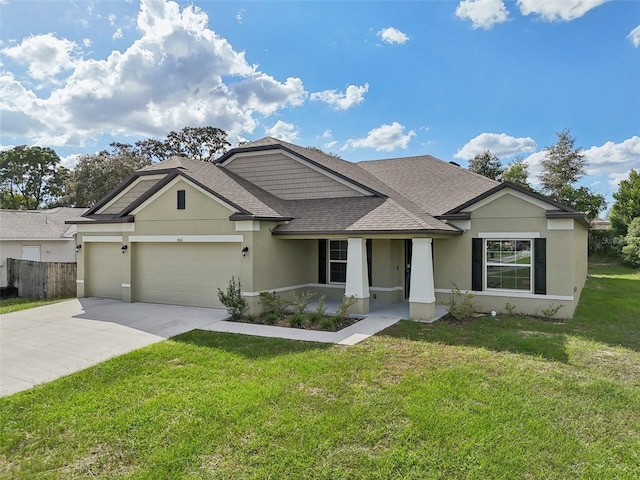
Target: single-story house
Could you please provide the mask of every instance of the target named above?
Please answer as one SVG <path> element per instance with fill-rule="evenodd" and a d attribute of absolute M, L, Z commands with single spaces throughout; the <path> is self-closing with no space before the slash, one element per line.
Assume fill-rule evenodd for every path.
<path fill-rule="evenodd" d="M 78 295 L 116 298 L 128 302 L 149 302 L 221 308 L 216 289 L 225 289 L 232 276 L 239 280 L 252 312 L 260 311 L 259 294 L 264 291 L 287 292 L 311 290 L 337 300 L 346 295 L 358 299 L 351 312 L 367 313 L 372 302 L 408 302 L 411 319 L 432 319 L 436 302 L 445 302 L 454 287 L 475 293 L 474 303 L 483 311 L 502 310 L 507 302 L 519 312 L 537 314 L 552 304 L 563 305 L 558 317 L 572 316 L 586 279 L 588 222 L 584 214 L 515 185 L 494 181 L 428 155 L 354 163 L 269 137 L 230 150 L 213 164 L 176 156 L 138 171 L 77 220 L 77 241 L 82 247 L 78 256 Z"/>
<path fill-rule="evenodd" d="M 60 207 L 46 210 L 0 210 L 0 287 L 7 287 L 7 258 L 11 258 L 47 262 L 76 262 L 76 244 L 75 240 L 76 226 L 64 223 L 68 220 L 80 217 L 85 212 L 87 208 L 75 208 Z"/>

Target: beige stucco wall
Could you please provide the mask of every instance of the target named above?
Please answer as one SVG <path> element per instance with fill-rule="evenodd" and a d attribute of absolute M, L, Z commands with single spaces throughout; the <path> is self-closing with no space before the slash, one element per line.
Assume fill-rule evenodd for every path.
<path fill-rule="evenodd" d="M 73 238 L 63 240 L 6 240 L 0 241 L 0 286 L 7 286 L 7 258 L 22 259 L 22 246 L 40 246 L 40 261 L 45 262 L 76 262 L 75 241 Z"/>
<path fill-rule="evenodd" d="M 568 222 L 574 229 L 550 229 L 544 206 L 534 204 L 508 192 L 471 212 L 470 229 L 461 236 L 447 239 L 434 239 L 435 258 L 434 263 L 434 275 L 436 294 L 439 302 L 445 302 L 449 296 L 442 291 L 450 291 L 454 282 L 463 291 L 471 289 L 471 239 L 479 237 L 478 233 L 513 232 L 537 232 L 541 238 L 547 238 L 547 295 L 539 295 L 484 291 L 480 292 L 474 297 L 474 301 L 481 311 L 503 311 L 506 303 L 517 306 L 515 311 L 532 315 L 542 315 L 541 311 L 553 304 L 563 306 L 556 316 L 561 319 L 572 316 L 586 277 L 587 261 L 587 230 L 575 220 Z M 550 220 L 551 224 L 558 225 L 562 222 Z M 563 225 L 567 225 L 566 220 L 562 220 Z M 572 296 L 573 300 L 563 298 Z"/>

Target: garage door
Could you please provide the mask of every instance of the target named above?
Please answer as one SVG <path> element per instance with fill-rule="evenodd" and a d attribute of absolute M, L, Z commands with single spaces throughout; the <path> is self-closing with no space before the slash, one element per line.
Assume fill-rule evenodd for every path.
<path fill-rule="evenodd" d="M 134 289 L 135 301 L 155 303 L 222 308 L 216 292 L 218 288 L 225 290 L 232 275 L 238 280 L 242 257 L 238 244 L 214 243 L 136 243 L 134 247 Z"/>
<path fill-rule="evenodd" d="M 85 244 L 85 248 L 90 248 L 89 254 L 84 258 L 88 259 L 88 277 L 85 277 L 85 295 L 89 296 L 109 298 L 122 299 L 122 254 L 120 248 L 120 243 L 96 243 L 93 242 Z"/>

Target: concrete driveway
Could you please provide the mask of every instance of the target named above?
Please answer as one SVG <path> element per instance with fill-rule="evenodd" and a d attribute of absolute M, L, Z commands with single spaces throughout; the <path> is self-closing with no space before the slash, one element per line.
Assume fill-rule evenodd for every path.
<path fill-rule="evenodd" d="M 119 300 L 82 298 L 0 316 L 0 396 L 9 395 L 81 370 L 111 358 L 191 330 L 205 327 L 228 317 L 228 313 L 224 310 L 139 303 L 124 303 Z"/>

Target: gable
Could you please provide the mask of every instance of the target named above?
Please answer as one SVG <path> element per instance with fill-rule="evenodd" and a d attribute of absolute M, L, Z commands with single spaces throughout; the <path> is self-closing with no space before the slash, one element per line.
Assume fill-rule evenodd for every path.
<path fill-rule="evenodd" d="M 369 195 L 371 194 L 339 177 L 317 167 L 284 151 L 261 151 L 259 152 L 242 152 L 236 154 L 222 164 L 224 168 L 236 174 L 275 196 L 286 200 L 333 198 L 343 198 Z"/>
<path fill-rule="evenodd" d="M 544 218 L 546 215 L 546 211 L 553 208 L 553 206 L 533 197 L 530 197 L 514 190 L 505 189 L 491 195 L 472 205 L 464 209 L 465 212 L 472 212 L 472 217 L 495 218 Z"/>
<path fill-rule="evenodd" d="M 173 221 L 217 219 L 223 219 L 228 221 L 230 215 L 236 212 L 235 208 L 200 187 L 181 177 L 177 177 L 144 202 L 131 213 L 135 216 L 136 223 L 143 221 Z M 178 209 L 178 191 L 184 191 L 184 209 Z"/>
<path fill-rule="evenodd" d="M 142 176 L 133 182 L 104 206 L 99 209 L 96 213 L 101 214 L 118 214 L 159 182 L 166 175 L 153 175 L 149 176 Z"/>

